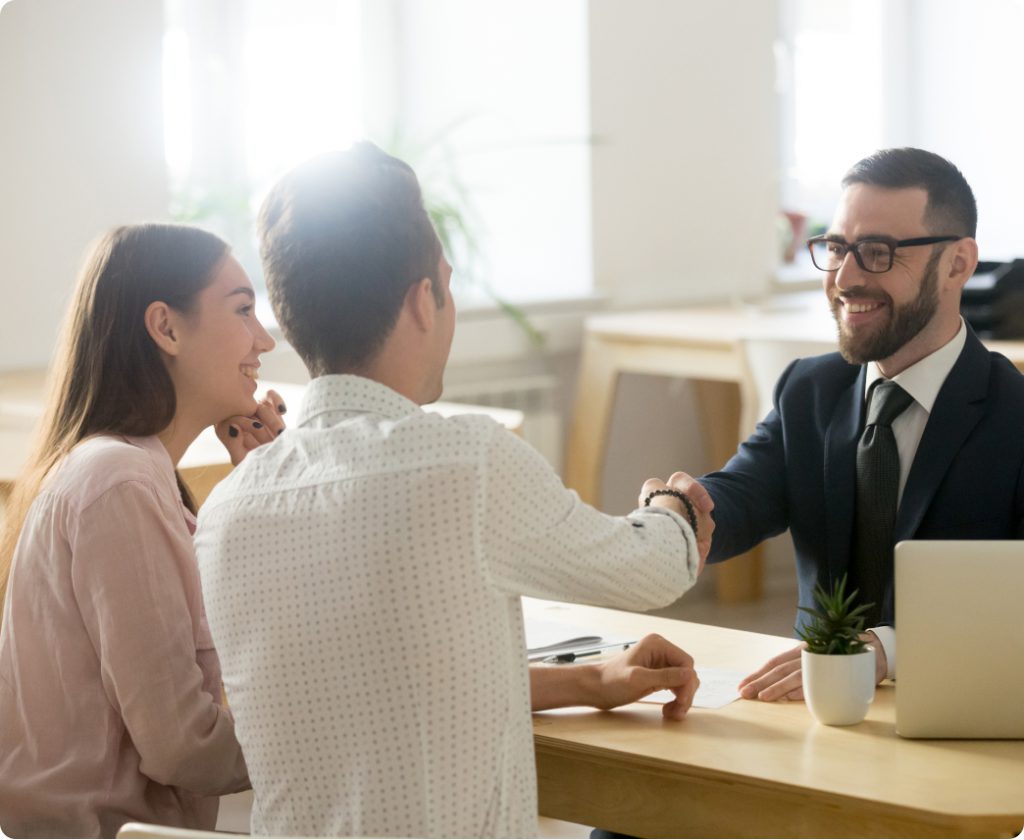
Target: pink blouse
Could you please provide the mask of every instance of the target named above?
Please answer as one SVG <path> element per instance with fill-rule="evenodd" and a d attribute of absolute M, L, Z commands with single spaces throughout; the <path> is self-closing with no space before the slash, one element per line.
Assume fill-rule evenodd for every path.
<path fill-rule="evenodd" d="M 207 626 L 192 540 L 196 520 L 181 502 L 170 458 L 158 439 L 100 436 L 79 444 L 56 469 L 29 511 L 13 560 L 0 635 L 0 827 L 11 836 L 86 837 L 113 836 L 124 822 L 133 820 L 208 829 L 215 826 L 219 795 L 248 788 L 247 773 L 230 714 L 221 704 L 221 671 Z"/>

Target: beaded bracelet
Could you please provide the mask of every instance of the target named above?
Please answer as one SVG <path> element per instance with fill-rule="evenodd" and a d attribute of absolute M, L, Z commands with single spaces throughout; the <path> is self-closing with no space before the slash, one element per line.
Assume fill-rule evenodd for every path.
<path fill-rule="evenodd" d="M 670 488 L 653 490 L 644 500 L 644 507 L 649 507 L 652 501 L 655 497 L 664 495 L 671 496 L 681 501 L 686 511 L 695 539 L 697 536 L 697 519 L 694 508 L 691 501 L 686 495 L 679 491 Z"/>

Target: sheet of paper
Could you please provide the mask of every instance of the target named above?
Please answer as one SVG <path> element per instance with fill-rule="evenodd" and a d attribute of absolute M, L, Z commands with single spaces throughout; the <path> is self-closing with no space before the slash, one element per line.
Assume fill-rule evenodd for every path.
<path fill-rule="evenodd" d="M 698 667 L 696 670 L 701 683 L 693 703 L 693 708 L 716 709 L 721 708 L 741 697 L 736 687 L 747 673 L 723 669 Z M 643 702 L 663 704 L 672 700 L 675 696 L 671 690 L 662 690 L 647 696 L 638 702 Z"/>
<path fill-rule="evenodd" d="M 525 622 L 526 645 L 529 651 L 541 650 L 559 647 L 574 643 L 581 644 L 595 644 L 601 641 L 601 635 L 584 629 L 568 625 L 540 620 L 532 619 Z"/>

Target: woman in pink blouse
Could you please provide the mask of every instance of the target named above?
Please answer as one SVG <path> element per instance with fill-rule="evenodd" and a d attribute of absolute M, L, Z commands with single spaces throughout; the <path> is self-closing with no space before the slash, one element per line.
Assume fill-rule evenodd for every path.
<path fill-rule="evenodd" d="M 222 705 L 220 666 L 207 628 L 192 542 L 195 506 L 175 467 L 187 448 L 205 427 L 215 424 L 234 462 L 283 429 L 276 394 L 258 404 L 254 397 L 259 356 L 275 344 L 254 316 L 252 285 L 224 242 L 209 233 L 175 225 L 141 225 L 118 228 L 99 241 L 80 278 L 56 359 L 50 399 L 36 449 L 10 500 L 0 558 L 0 588 L 7 579 L 0 636 L 0 827 L 11 836 L 113 836 L 124 821 L 137 820 L 211 830 L 216 822 L 217 796 L 249 787 L 246 770 L 229 712 Z"/>

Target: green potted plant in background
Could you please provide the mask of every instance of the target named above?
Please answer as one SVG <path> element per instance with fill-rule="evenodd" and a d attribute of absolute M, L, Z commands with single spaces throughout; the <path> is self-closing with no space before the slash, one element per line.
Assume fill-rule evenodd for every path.
<path fill-rule="evenodd" d="M 495 304 L 502 313 L 514 322 L 534 349 L 542 349 L 545 338 L 521 308 L 496 293 L 490 283 L 484 279 L 481 267 L 481 250 L 477 233 L 483 227 L 473 202 L 471 192 L 465 185 L 459 172 L 458 157 L 453 150 L 450 140 L 459 127 L 472 118 L 464 115 L 423 140 L 413 142 L 396 123 L 383 145 L 385 151 L 409 164 L 416 171 L 423 193 L 425 209 L 433 224 L 446 254 L 454 266 L 453 283 L 481 292 Z"/>
<path fill-rule="evenodd" d="M 859 591 L 846 594 L 847 579 L 845 574 L 828 592 L 819 583 L 814 592 L 815 608 L 799 607 L 811 617 L 803 628 L 797 629 L 797 635 L 808 645 L 801 653 L 803 688 L 808 707 L 816 719 L 823 724 L 840 726 L 854 724 L 863 720 L 874 697 L 875 683 L 875 651 L 863 639 L 865 613 L 872 604 L 855 605 Z"/>

